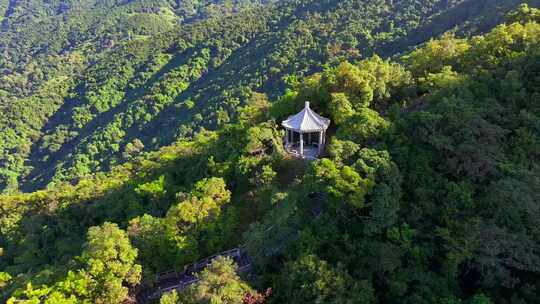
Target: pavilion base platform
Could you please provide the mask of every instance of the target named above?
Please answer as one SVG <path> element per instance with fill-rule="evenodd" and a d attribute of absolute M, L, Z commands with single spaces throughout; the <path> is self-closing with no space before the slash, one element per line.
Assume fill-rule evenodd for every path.
<path fill-rule="evenodd" d="M 317 160 L 319 155 L 319 150 L 318 146 L 312 145 L 304 145 L 303 154 L 303 156 L 300 152 L 300 148 L 299 144 L 290 144 L 285 146 L 285 150 L 291 155 L 295 157 L 310 160 Z"/>

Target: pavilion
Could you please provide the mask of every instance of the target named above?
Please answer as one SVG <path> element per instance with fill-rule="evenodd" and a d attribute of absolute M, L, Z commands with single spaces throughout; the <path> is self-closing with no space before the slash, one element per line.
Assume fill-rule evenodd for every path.
<path fill-rule="evenodd" d="M 324 148 L 326 141 L 326 131 L 330 124 L 330 120 L 319 115 L 310 109 L 310 103 L 306 102 L 303 110 L 282 122 L 282 126 L 286 129 L 285 144 L 286 151 L 298 157 L 309 159 L 315 159 L 324 152 Z"/>

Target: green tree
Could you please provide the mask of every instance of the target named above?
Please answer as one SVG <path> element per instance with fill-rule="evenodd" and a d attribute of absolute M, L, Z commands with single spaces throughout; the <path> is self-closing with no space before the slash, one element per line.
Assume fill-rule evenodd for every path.
<path fill-rule="evenodd" d="M 350 140 L 359 143 L 366 143 L 370 140 L 378 139 L 384 135 L 391 128 L 391 123 L 384 118 L 377 112 L 368 108 L 363 108 L 339 127 L 337 137 L 344 140 Z"/>
<path fill-rule="evenodd" d="M 507 14 L 506 22 L 509 23 L 519 22 L 521 23 L 536 22 L 540 22 L 540 10 L 536 8 L 532 8 L 526 3 L 522 3 L 518 8 L 512 11 Z"/>
<path fill-rule="evenodd" d="M 402 183 L 403 179 L 398 167 L 392 160 L 390 154 L 386 151 L 381 151 L 365 148 L 359 151 L 358 158 L 353 166 L 357 172 L 373 181 L 373 187 L 370 192 L 370 198 L 368 205 L 372 219 L 367 227 L 366 231 L 379 232 L 383 229 L 390 227 L 398 221 L 398 213 L 400 209 L 400 203 L 402 192 Z"/>
<path fill-rule="evenodd" d="M 340 140 L 335 137 L 333 137 L 330 142 L 327 149 L 332 159 L 339 165 L 350 164 L 355 159 L 356 153 L 360 150 L 360 146 L 352 141 L 344 140 Z"/>
<path fill-rule="evenodd" d="M 138 250 L 138 260 L 145 266 L 144 271 L 146 275 L 165 269 L 170 265 L 173 255 L 170 244 L 166 234 L 166 227 L 162 218 L 157 218 L 147 214 L 143 215 L 144 216 L 134 218 L 129 222 L 129 226 L 127 232 L 134 245 Z"/>
<path fill-rule="evenodd" d="M 370 283 L 366 281 L 359 281 L 355 282 L 349 274 L 341 267 L 334 267 L 326 262 L 313 255 L 307 255 L 295 261 L 289 262 L 282 271 L 276 282 L 276 294 L 277 300 L 286 303 L 357 303 L 362 304 L 375 303 L 374 290 Z"/>
<path fill-rule="evenodd" d="M 328 85 L 331 90 L 335 92 L 345 92 L 348 96 L 352 97 L 351 102 L 355 108 L 368 107 L 374 99 L 374 91 L 371 83 L 375 81 L 375 75 L 370 74 L 368 71 L 360 69 L 359 67 L 347 62 L 343 62 L 332 71 L 333 75 L 327 78 Z"/>
<path fill-rule="evenodd" d="M 54 304 L 58 303 L 65 304 L 84 303 L 82 304 L 99 303 L 107 304 L 112 303 L 120 303 L 128 297 L 128 289 L 138 284 L 141 278 L 141 266 L 135 263 L 137 256 L 137 250 L 132 247 L 126 233 L 115 224 L 105 223 L 100 226 L 91 227 L 88 231 L 87 240 L 82 253 L 78 260 L 83 263 L 82 268 L 76 271 L 69 271 L 66 277 L 58 281 L 50 287 L 45 285 L 35 288 L 29 282 L 24 289 L 16 291 L 7 303 L 35 303 Z"/>
<path fill-rule="evenodd" d="M 133 157 L 137 155 L 144 150 L 144 145 L 141 140 L 140 140 L 136 138 L 125 146 L 123 154 L 122 154 L 125 159 L 128 159 Z"/>
<path fill-rule="evenodd" d="M 243 124 L 249 125 L 253 125 L 261 122 L 265 120 L 268 116 L 270 108 L 270 103 L 266 94 L 261 93 L 253 92 L 247 102 L 245 106 L 239 109 L 239 122 Z"/>
<path fill-rule="evenodd" d="M 126 233 L 119 228 L 116 224 L 108 223 L 104 223 L 103 225 L 89 228 L 87 236 L 87 241 L 83 252 L 80 259 L 85 265 L 81 273 L 85 277 L 90 278 L 92 288 L 91 299 L 96 303 L 115 303 L 120 302 L 126 298 L 128 294 L 128 287 L 138 284 L 141 278 L 141 266 L 135 263 L 137 256 L 137 250 L 132 247 Z"/>
<path fill-rule="evenodd" d="M 212 178 L 198 181 L 192 192 L 178 204 L 170 208 L 164 220 L 167 236 L 175 245 L 178 253 L 177 260 L 178 265 L 197 259 L 202 254 L 206 253 L 210 254 L 212 250 L 218 250 L 221 245 L 227 240 L 227 235 L 235 226 L 230 222 L 220 222 L 224 205 L 230 203 L 231 192 L 227 190 L 224 180 L 220 178 Z M 229 227 L 221 225 L 231 225 Z"/>
<path fill-rule="evenodd" d="M 178 294 L 176 290 L 172 290 L 174 291 L 164 294 L 160 299 L 160 304 L 175 304 L 179 303 L 179 298 Z"/>
<path fill-rule="evenodd" d="M 4 272 L 0 272 L 0 290 L 6 287 L 10 282 L 12 278 L 8 273 Z"/>
<path fill-rule="evenodd" d="M 343 93 L 332 93 L 330 102 L 328 106 L 332 120 L 338 125 L 342 124 L 352 116 L 355 112 L 352 105 L 348 99 L 347 95 Z"/>
<path fill-rule="evenodd" d="M 454 64 L 461 64 L 459 60 L 469 49 L 471 47 L 469 42 L 465 39 L 456 38 L 453 34 L 445 34 L 439 39 L 431 39 L 424 47 L 418 48 L 408 55 L 404 57 L 404 61 L 409 69 L 415 77 L 423 77 L 430 73 L 437 73 L 442 71 L 444 67 Z"/>
<path fill-rule="evenodd" d="M 200 281 L 188 289 L 181 295 L 178 303 L 187 304 L 242 304 L 246 294 L 254 291 L 242 280 L 241 280 L 237 273 L 237 265 L 230 258 L 218 257 L 204 270 L 196 276 Z"/>
<path fill-rule="evenodd" d="M 309 192 L 315 192 L 324 191 L 331 195 L 334 201 L 339 204 L 345 202 L 357 208 L 364 208 L 365 197 L 370 191 L 373 186 L 373 181 L 363 177 L 351 167 L 345 166 L 338 168 L 334 162 L 328 159 L 323 159 L 310 166 L 306 175 L 305 184 Z"/>

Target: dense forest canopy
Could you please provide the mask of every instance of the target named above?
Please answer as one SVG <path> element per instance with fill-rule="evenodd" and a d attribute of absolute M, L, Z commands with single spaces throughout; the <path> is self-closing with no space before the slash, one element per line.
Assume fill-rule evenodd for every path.
<path fill-rule="evenodd" d="M 240 276 L 233 260 L 220 256 L 197 275 L 198 282 L 183 290 L 164 294 L 157 302 L 164 304 L 191 303 L 400 303 L 489 304 L 540 303 L 540 11 L 533 6 L 500 0 L 496 9 L 479 1 L 302 1 L 270 3 L 232 2 L 215 3 L 211 8 L 228 11 L 211 17 L 208 4 L 194 1 L 186 14 L 174 3 L 168 4 L 175 19 L 173 29 L 152 28 L 153 34 L 112 39 L 101 53 L 86 48 L 91 41 L 83 41 L 71 50 L 48 56 L 67 62 L 45 71 L 36 88 L 4 89 L 2 106 L 10 110 L 1 119 L 0 163 L 6 194 L 0 196 L 0 301 L 10 303 L 123 303 L 154 284 L 157 272 L 183 269 L 184 265 L 240 245 L 249 255 L 253 266 L 248 276 Z M 283 149 L 283 132 L 278 123 L 300 110 L 307 99 L 316 112 L 332 119 L 326 155 L 313 163 L 290 157 Z M 20 182 L 40 186 L 54 180 L 46 190 L 24 193 L 16 191 Z M 0 1 L 0 7 L 9 12 L 3 22 L 6 31 L 16 10 Z M 439 32 L 444 34 L 414 48 L 414 39 Z M 108 7 L 139 10 L 135 0 Z M 450 22 L 459 22 L 452 31 L 447 31 Z M 503 13 L 498 26 L 490 23 Z"/>
<path fill-rule="evenodd" d="M 449 30 L 461 35 L 484 32 L 503 21 L 504 14 L 518 5 L 518 0 L 469 0 L 449 1 L 437 0 L 257 1 L 252 0 L 222 1 L 37 1 L 31 0 L 15 1 L 1 0 L 5 12 L 0 30 L 0 109 L 3 114 L 0 121 L 0 191 L 7 193 L 42 189 L 52 183 L 76 181 L 80 176 L 105 171 L 139 153 L 154 150 L 182 138 L 190 138 L 202 128 L 214 129 L 236 118 L 238 106 L 245 103 L 252 90 L 266 93 L 274 99 L 282 94 L 287 84 L 294 79 L 322 70 L 323 65 L 369 57 L 375 53 L 386 57 L 401 53 Z"/>

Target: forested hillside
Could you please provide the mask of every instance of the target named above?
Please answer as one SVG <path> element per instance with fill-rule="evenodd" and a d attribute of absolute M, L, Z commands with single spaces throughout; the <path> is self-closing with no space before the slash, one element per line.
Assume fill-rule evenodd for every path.
<path fill-rule="evenodd" d="M 194 135 L 203 128 L 215 129 L 237 118 L 237 109 L 253 91 L 263 92 L 274 98 L 282 94 L 286 85 L 307 74 L 320 71 L 325 64 L 334 64 L 343 60 L 357 60 L 375 53 L 385 57 L 399 54 L 431 38 L 450 30 L 462 35 L 484 32 L 502 21 L 504 14 L 518 5 L 518 0 L 470 0 L 448 1 L 438 0 L 256 1 L 27 1 L 1 1 L 4 12 L 0 38 L 0 67 L 2 74 L 0 84 L 0 148 L 0 189 L 7 193 L 40 189 L 53 182 L 75 182 L 79 177 L 99 171 L 104 171 L 137 155 Z"/>
<path fill-rule="evenodd" d="M 144 52 L 145 46 L 138 46 L 143 41 L 165 32 L 175 31 L 185 25 L 207 19 L 228 16 L 242 10 L 258 6 L 266 1 L 233 1 L 156 1 L 6 1 L 1 2 L 3 17 L 0 35 L 0 66 L 0 108 L 5 115 L 0 120 L 0 129 L 5 130 L 0 141 L 0 162 L 3 166 L 1 188 L 17 188 L 19 175 L 26 175 L 32 167 L 32 160 L 26 161 L 32 150 L 46 132 L 46 124 L 62 106 L 84 98 L 84 92 L 78 90 L 84 78 L 91 82 L 92 77 L 99 77 L 88 72 L 87 68 L 101 62 L 103 66 L 112 64 L 110 54 L 130 43 L 132 52 Z M 110 77 L 122 72 L 120 66 L 110 66 Z M 103 100 L 104 104 L 115 102 Z M 120 54 L 129 56 L 127 51 Z M 61 123 L 71 123 L 70 119 Z"/>
<path fill-rule="evenodd" d="M 106 173 L 91 174 L 71 183 L 58 183 L 43 191 L 0 196 L 0 300 L 9 303 L 120 303 L 133 299 L 142 288 L 151 288 L 157 272 L 175 269 L 217 252 L 243 245 L 254 266 L 248 277 L 238 277 L 233 261 L 220 257 L 198 275 L 199 281 L 183 291 L 164 294 L 159 303 L 448 303 L 457 304 L 538 303 L 540 296 L 540 152 L 540 12 L 525 5 L 505 16 L 505 22 L 482 35 L 460 38 L 450 32 L 392 60 L 373 54 L 359 60 L 332 60 L 317 72 L 289 78 L 284 93 L 276 96 L 245 90 L 245 103 L 235 105 L 233 116 L 224 103 L 214 117 L 200 100 L 192 99 L 154 113 L 158 117 L 181 113 L 200 114 L 200 122 L 215 126 L 215 131 L 191 129 L 192 134 L 154 152 L 138 153 L 147 142 L 134 140 L 123 154 L 127 162 Z M 245 37 L 266 26 L 265 9 L 245 12 L 230 19 L 193 25 L 208 29 L 157 55 L 171 60 L 153 61 L 155 71 L 123 83 L 136 89 L 118 97 L 118 104 L 100 103 L 104 87 L 121 84 L 106 77 L 112 70 L 98 63 L 87 69 L 105 77 L 81 85 L 89 104 L 103 106 L 127 121 L 130 116 L 118 114 L 124 100 L 132 100 L 124 112 L 137 111 L 135 105 L 150 92 L 164 99 L 194 91 L 207 101 L 203 87 L 198 92 L 187 83 L 212 69 L 227 70 L 223 66 L 213 67 L 215 48 L 194 49 L 189 45 L 226 41 L 246 51 L 234 37 L 239 28 L 222 26 L 237 20 L 244 23 Z M 301 109 L 307 99 L 317 112 L 332 119 L 326 157 L 311 163 L 292 158 L 283 151 L 281 120 Z M 149 52 L 109 58 L 128 74 L 132 64 Z M 169 121 L 169 129 L 139 130 L 156 138 L 167 135 L 174 123 Z M 242 83 L 244 78 L 213 79 L 207 84 Z M 232 64 L 242 57 L 222 57 L 247 75 L 252 69 Z M 115 142 L 101 142 L 96 151 L 114 149 Z M 296 56 L 313 51 L 305 41 Z M 183 87 L 166 87 L 171 79 L 185 83 Z M 164 82 L 148 81 L 158 73 Z M 174 56 L 189 48 L 190 56 Z M 268 66 L 285 69 L 275 61 Z M 247 30 L 246 16 L 253 15 Z M 96 136 L 106 136 L 100 128 Z"/>

